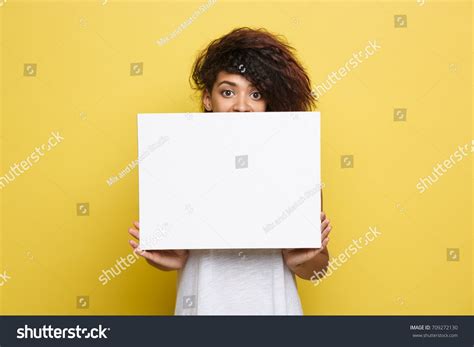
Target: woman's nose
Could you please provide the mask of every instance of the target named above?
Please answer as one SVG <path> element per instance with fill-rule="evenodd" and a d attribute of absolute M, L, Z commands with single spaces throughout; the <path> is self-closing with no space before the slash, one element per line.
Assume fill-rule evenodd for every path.
<path fill-rule="evenodd" d="M 251 109 L 248 103 L 245 95 L 240 95 L 242 96 L 237 97 L 233 106 L 233 111 L 236 112 L 251 112 Z"/>

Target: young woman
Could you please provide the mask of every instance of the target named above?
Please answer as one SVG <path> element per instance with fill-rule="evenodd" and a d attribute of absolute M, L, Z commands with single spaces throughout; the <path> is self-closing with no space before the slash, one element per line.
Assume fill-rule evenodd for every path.
<path fill-rule="evenodd" d="M 139 251 L 137 241 L 130 240 L 130 245 L 152 265 L 163 271 L 178 270 L 178 287 L 175 311 L 176 315 L 297 315 L 303 314 L 297 290 L 295 276 L 306 279 L 327 268 L 329 255 L 327 248 L 331 227 L 325 214 L 321 212 L 321 229 L 322 247 L 318 249 L 295 249 L 209 250 Z M 201 93 L 203 112 L 252 112 L 275 111 L 309 111 L 315 103 L 308 75 L 293 54 L 294 49 L 280 38 L 262 29 L 238 28 L 224 36 L 211 42 L 198 56 L 194 64 L 191 77 L 192 86 Z M 134 221 L 134 228 L 128 229 L 131 235 L 139 240 L 139 223 Z"/>

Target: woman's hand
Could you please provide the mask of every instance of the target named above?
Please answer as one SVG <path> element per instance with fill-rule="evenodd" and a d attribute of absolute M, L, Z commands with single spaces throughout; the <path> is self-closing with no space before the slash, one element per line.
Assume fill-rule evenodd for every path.
<path fill-rule="evenodd" d="M 307 249 L 283 249 L 282 252 L 285 262 L 290 269 L 301 278 L 308 279 L 313 275 L 313 271 L 319 272 L 327 266 L 329 257 L 327 247 L 329 240 L 328 235 L 332 228 L 324 212 L 321 212 L 320 216 L 321 220 L 321 248 Z"/>
<path fill-rule="evenodd" d="M 135 240 L 130 240 L 129 243 L 134 250 L 134 252 L 142 256 L 146 259 L 149 264 L 159 269 L 164 271 L 177 270 L 183 268 L 187 260 L 189 254 L 189 250 L 155 250 L 143 251 L 138 248 L 138 244 Z M 133 222 L 135 228 L 130 228 L 129 233 L 139 241 L 139 221 Z"/>

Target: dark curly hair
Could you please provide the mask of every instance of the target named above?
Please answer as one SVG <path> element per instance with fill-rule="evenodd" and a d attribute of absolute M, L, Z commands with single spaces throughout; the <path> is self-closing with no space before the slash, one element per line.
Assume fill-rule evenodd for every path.
<path fill-rule="evenodd" d="M 241 27 L 233 30 L 229 33 L 211 42 L 197 57 L 193 65 L 190 80 L 191 87 L 202 93 L 207 89 L 210 93 L 219 72 L 224 71 L 230 73 L 241 74 L 255 86 L 267 103 L 267 111 L 310 111 L 317 101 L 311 91 L 311 84 L 307 73 L 294 55 L 295 49 L 284 40 L 264 29 L 253 29 L 246 27 Z"/>

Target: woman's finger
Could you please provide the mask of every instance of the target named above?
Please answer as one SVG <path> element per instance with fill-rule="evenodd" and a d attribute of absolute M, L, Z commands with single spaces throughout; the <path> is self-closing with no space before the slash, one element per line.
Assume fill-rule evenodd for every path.
<path fill-rule="evenodd" d="M 325 213 L 321 211 L 320 216 L 321 221 L 322 221 L 326 218 L 326 214 Z"/>
<path fill-rule="evenodd" d="M 331 226 L 330 226 L 326 228 L 323 232 L 321 236 L 321 237 L 323 240 L 328 236 L 330 231 L 332 230 Z"/>
<path fill-rule="evenodd" d="M 145 250 L 139 252 L 139 254 L 143 256 L 145 258 L 152 261 L 157 264 L 160 264 L 161 257 L 159 253 L 155 252 L 153 252 L 143 251 Z"/>
<path fill-rule="evenodd" d="M 140 253 L 145 259 L 149 260 L 159 267 L 160 269 L 168 271 L 170 270 L 177 269 L 181 267 L 180 261 L 178 257 L 167 254 L 162 252 L 156 251 L 149 252 L 147 251 L 143 251 Z"/>
<path fill-rule="evenodd" d="M 132 228 L 130 228 L 129 231 L 130 234 L 138 240 L 139 238 L 139 232 L 136 230 Z"/>
<path fill-rule="evenodd" d="M 129 240 L 129 244 L 135 249 L 138 247 L 138 243 L 133 240 Z"/>
<path fill-rule="evenodd" d="M 326 248 L 328 244 L 329 240 L 329 237 L 326 237 L 322 242 L 322 244 L 320 250 L 322 250 Z"/>
<path fill-rule="evenodd" d="M 138 221 L 134 221 L 133 223 L 136 228 L 139 229 L 139 222 Z"/>
<path fill-rule="evenodd" d="M 330 220 L 326 219 L 322 222 L 321 227 L 321 231 L 322 231 L 329 225 L 329 221 Z"/>
<path fill-rule="evenodd" d="M 327 237 L 323 239 L 321 243 L 321 246 L 322 247 L 318 248 L 318 253 L 320 253 L 326 249 L 329 241 L 329 238 Z"/>
<path fill-rule="evenodd" d="M 163 262 L 161 261 L 159 261 L 159 255 L 157 254 L 145 251 L 140 251 L 138 254 L 145 258 L 148 263 L 153 266 L 161 270 L 165 271 L 169 271 L 171 269 L 170 268 L 161 263 Z"/>

